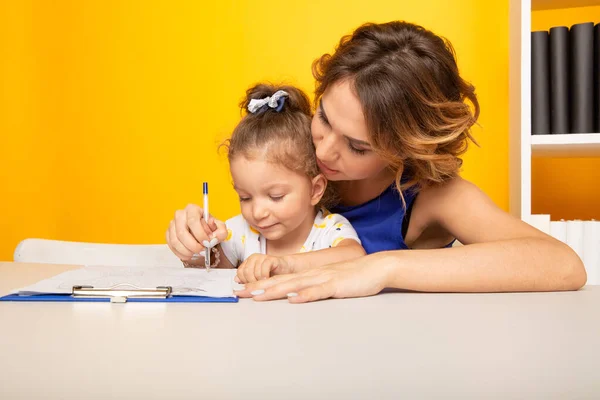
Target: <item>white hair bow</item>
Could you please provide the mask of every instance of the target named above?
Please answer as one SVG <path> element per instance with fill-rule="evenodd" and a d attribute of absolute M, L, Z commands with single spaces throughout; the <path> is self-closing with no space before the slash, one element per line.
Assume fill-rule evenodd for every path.
<path fill-rule="evenodd" d="M 280 99 L 287 97 L 290 97 L 288 93 L 282 90 L 279 90 L 272 95 L 261 99 L 251 99 L 248 105 L 248 111 L 254 114 L 266 105 L 274 109 L 278 112 L 283 108 L 283 99 L 280 103 Z"/>

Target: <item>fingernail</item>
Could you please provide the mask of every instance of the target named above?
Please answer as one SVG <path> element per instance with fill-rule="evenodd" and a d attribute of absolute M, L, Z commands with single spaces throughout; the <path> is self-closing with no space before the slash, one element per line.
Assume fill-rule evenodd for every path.
<path fill-rule="evenodd" d="M 257 290 L 255 290 L 250 293 L 253 297 L 254 296 L 260 295 L 265 293 L 265 290 L 261 289 Z"/>
<path fill-rule="evenodd" d="M 288 292 L 287 297 L 297 297 L 298 295 L 298 293 L 292 292 L 290 293 L 289 294 Z"/>

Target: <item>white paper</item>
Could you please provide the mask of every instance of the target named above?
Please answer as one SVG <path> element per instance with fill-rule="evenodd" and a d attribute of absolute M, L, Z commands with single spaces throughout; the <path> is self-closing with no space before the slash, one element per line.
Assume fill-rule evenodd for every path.
<path fill-rule="evenodd" d="M 600 285 L 600 221 L 584 221 L 583 226 L 584 256 L 583 260 L 587 275 L 587 285 Z"/>
<path fill-rule="evenodd" d="M 88 266 L 65 272 L 53 277 L 20 289 L 14 293 L 21 295 L 48 294 L 71 294 L 73 286 L 91 286 L 104 289 L 112 288 L 118 285 L 131 285 L 143 289 L 153 289 L 160 286 L 171 286 L 173 295 L 217 297 L 235 297 L 233 290 L 235 283 L 233 279 L 236 273 L 236 269 L 214 269 L 208 270 L 196 268 L 145 267 Z M 132 287 L 125 287 L 126 290 Z"/>

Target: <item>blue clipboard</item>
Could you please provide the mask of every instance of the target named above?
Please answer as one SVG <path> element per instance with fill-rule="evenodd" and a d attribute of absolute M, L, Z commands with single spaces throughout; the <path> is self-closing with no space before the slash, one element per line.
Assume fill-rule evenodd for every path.
<path fill-rule="evenodd" d="M 146 289 L 136 287 L 132 285 L 117 285 L 110 288 L 95 288 L 92 286 L 74 286 L 71 293 L 61 294 L 40 294 L 26 295 L 12 294 L 4 297 L 0 297 L 0 301 L 41 302 L 112 302 L 118 303 L 133 302 L 159 302 L 182 303 L 234 303 L 238 302 L 238 297 L 228 297 L 184 296 L 172 295 L 172 287 L 168 286 L 164 286 Z M 132 287 L 135 289 L 123 289 L 123 286 Z"/>
<path fill-rule="evenodd" d="M 111 302 L 111 297 L 101 297 L 89 298 L 75 297 L 71 294 L 54 294 L 32 295 L 23 296 L 16 294 L 12 294 L 0 298 L 0 301 L 33 302 Z M 238 303 L 238 297 L 217 298 L 213 297 L 193 296 L 172 296 L 165 298 L 127 298 L 127 302 L 155 302 L 178 303 Z"/>

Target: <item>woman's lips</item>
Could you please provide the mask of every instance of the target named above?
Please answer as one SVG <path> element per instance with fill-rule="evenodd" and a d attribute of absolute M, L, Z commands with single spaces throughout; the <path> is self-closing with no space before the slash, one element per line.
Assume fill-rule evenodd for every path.
<path fill-rule="evenodd" d="M 330 174 L 336 173 L 339 171 L 329 168 L 329 167 L 319 160 L 317 160 L 317 163 L 320 169 L 324 172 Z"/>

